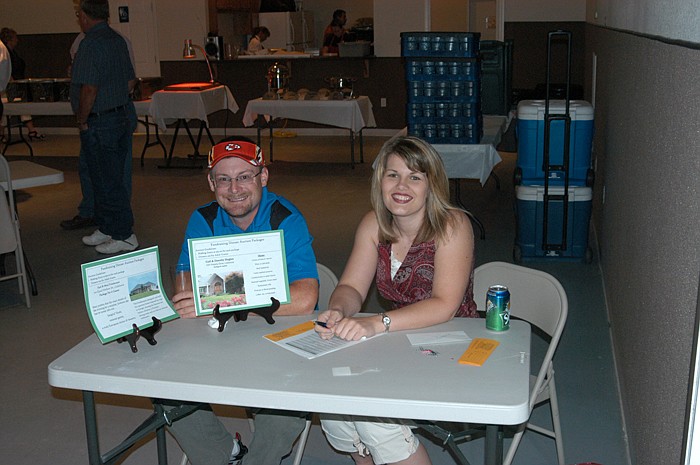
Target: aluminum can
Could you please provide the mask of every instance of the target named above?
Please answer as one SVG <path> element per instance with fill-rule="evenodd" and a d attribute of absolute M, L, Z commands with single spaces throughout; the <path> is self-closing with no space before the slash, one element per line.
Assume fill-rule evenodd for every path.
<path fill-rule="evenodd" d="M 510 293 L 507 287 L 502 285 L 494 285 L 489 287 L 486 298 L 486 329 L 496 331 L 505 331 L 509 329 L 510 311 Z"/>

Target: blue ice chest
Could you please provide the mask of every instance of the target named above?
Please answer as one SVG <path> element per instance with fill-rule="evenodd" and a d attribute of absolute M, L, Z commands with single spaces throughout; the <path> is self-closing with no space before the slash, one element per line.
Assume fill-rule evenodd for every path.
<path fill-rule="evenodd" d="M 564 201 L 550 199 L 548 206 L 547 219 L 544 215 L 544 186 L 525 186 L 521 185 L 515 187 L 516 199 L 516 218 L 517 222 L 514 258 L 516 262 L 530 258 L 547 258 L 569 261 L 582 261 L 591 262 L 592 254 L 588 246 L 589 222 L 591 214 L 592 194 L 592 189 L 588 187 L 569 187 L 567 219 L 567 225 L 563 224 Z M 547 224 L 547 244 L 555 244 L 554 250 L 549 250 L 543 244 L 545 220 Z M 563 195 L 564 187 L 549 187 L 549 195 Z M 560 250 L 556 250 L 556 245 L 562 245 L 565 241 L 565 246 Z M 566 236 L 564 241 L 563 228 L 566 227 Z"/>
<path fill-rule="evenodd" d="M 544 124 L 545 100 L 522 100 L 517 106 L 517 123 L 518 153 L 515 180 L 516 184 L 539 185 L 544 184 Z M 591 164 L 594 113 L 591 104 L 582 100 L 571 100 L 569 110 L 571 120 L 569 152 L 569 185 L 578 186 L 591 186 L 593 182 L 593 174 Z M 549 165 L 564 165 L 564 134 L 565 124 L 563 120 L 554 120 L 550 128 Z M 549 185 L 563 186 L 566 173 L 562 170 L 549 171 Z M 565 100 L 550 100 L 549 115 L 565 115 Z"/>

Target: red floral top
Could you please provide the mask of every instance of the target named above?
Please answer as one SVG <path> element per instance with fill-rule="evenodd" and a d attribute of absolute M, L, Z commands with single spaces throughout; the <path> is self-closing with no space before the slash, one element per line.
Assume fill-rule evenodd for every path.
<path fill-rule="evenodd" d="M 435 242 L 430 241 L 412 245 L 409 250 L 394 278 L 391 278 L 391 244 L 381 243 L 378 246 L 379 259 L 377 264 L 376 283 L 381 296 L 392 302 L 394 308 L 400 308 L 431 297 L 434 274 Z M 472 273 L 461 304 L 455 316 L 460 317 L 477 317 L 477 306 L 473 299 L 473 275 Z"/>

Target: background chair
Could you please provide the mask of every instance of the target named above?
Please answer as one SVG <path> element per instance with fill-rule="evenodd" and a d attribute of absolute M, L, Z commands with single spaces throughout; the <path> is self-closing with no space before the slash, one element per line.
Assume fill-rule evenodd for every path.
<path fill-rule="evenodd" d="M 317 269 L 319 276 L 319 290 L 318 309 L 323 310 L 327 309 L 330 297 L 338 282 L 338 279 L 331 269 L 322 264 L 317 263 Z M 310 430 L 312 422 L 312 413 L 307 416 L 305 427 L 298 440 L 293 465 L 300 465 L 302 460 L 303 454 Z M 255 432 L 254 417 L 249 411 L 249 425 L 251 432 Z M 186 465 L 188 461 L 187 457 L 184 453 L 180 465 Z"/>
<path fill-rule="evenodd" d="M 530 386 L 529 411 L 531 416 L 533 409 L 546 401 L 550 402 L 553 430 L 547 429 L 529 422 L 519 425 L 503 461 L 503 465 L 511 465 L 525 430 L 529 429 L 555 439 L 559 465 L 565 465 L 563 445 L 554 377 L 553 358 L 566 322 L 568 311 L 568 302 L 566 294 L 560 283 L 548 273 L 504 262 L 490 262 L 476 268 L 474 272 L 474 295 L 479 311 L 485 311 L 485 297 L 490 286 L 498 284 L 507 286 L 511 294 L 511 316 L 528 322 L 546 334 L 549 338 L 547 349 L 536 375 L 530 375 Z M 478 431 L 473 428 L 467 431 L 455 432 L 449 425 L 430 423 L 419 425 L 424 431 L 444 441 L 444 443 L 462 463 L 469 463 L 457 447 L 456 442 L 475 438 Z"/>
<path fill-rule="evenodd" d="M 6 183 L 7 189 L 0 199 L 0 269 L 3 273 L 0 276 L 0 281 L 4 281 L 12 279 L 18 279 L 19 288 L 19 292 L 24 294 L 27 308 L 31 306 L 27 274 L 21 240 L 19 221 L 15 208 L 15 201 L 11 178 L 11 174 L 9 165 L 5 157 L 0 155 L 0 179 Z M 16 265 L 14 274 L 4 274 L 5 268 L 4 264 L 5 256 L 10 253 L 14 253 Z"/>

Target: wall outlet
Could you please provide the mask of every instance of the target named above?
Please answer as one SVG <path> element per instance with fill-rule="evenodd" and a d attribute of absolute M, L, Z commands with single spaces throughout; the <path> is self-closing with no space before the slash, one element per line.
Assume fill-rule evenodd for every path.
<path fill-rule="evenodd" d="M 386 98 L 380 98 L 380 107 L 385 108 L 387 106 L 387 102 Z"/>

